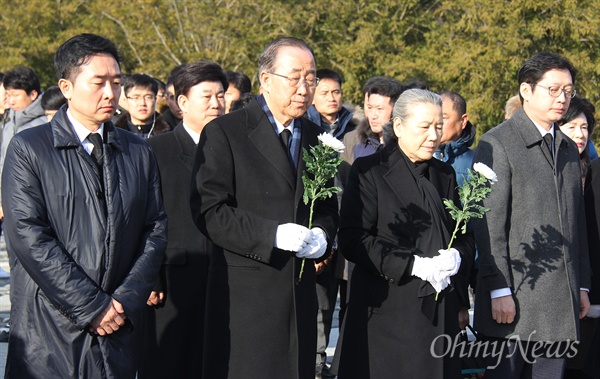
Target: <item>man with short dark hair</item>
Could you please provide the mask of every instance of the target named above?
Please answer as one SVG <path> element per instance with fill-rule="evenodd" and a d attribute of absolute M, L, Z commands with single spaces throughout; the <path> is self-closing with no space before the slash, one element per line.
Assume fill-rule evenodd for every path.
<path fill-rule="evenodd" d="M 188 201 L 181 201 L 189 199 L 194 159 L 202 130 L 206 124 L 224 113 L 224 93 L 228 83 L 222 69 L 218 64 L 210 62 L 196 62 L 183 66 L 173 81 L 179 104 L 183 112 L 183 120 L 173 131 L 148 140 L 157 159 L 161 180 L 161 187 L 167 216 L 169 220 L 168 227 L 169 238 L 165 258 L 161 270 L 161 277 L 147 304 L 159 307 L 150 310 L 149 330 L 144 334 L 151 340 L 145 344 L 144 364 L 139 373 L 139 378 L 187 378 L 202 377 L 202 365 L 205 304 L 211 243 L 195 226 Z"/>
<path fill-rule="evenodd" d="M 116 108 L 120 91 L 120 71 L 118 50 L 111 41 L 97 35 L 83 34 L 71 38 L 59 47 L 54 58 L 59 87 L 67 100 L 67 107 L 62 107 L 50 123 L 26 130 L 14 136 L 8 148 L 2 180 L 5 190 L 2 195 L 6 210 L 5 227 L 11 271 L 11 328 L 6 370 L 6 377 L 74 378 L 135 378 L 139 359 L 141 315 L 158 274 L 166 245 L 166 216 L 163 209 L 157 166 L 150 147 L 144 140 L 133 134 L 114 127 L 110 120 Z"/>
<path fill-rule="evenodd" d="M 322 127 L 336 138 L 342 141 L 345 135 L 356 127 L 356 123 L 353 120 L 353 114 L 343 106 L 342 78 L 335 70 L 329 69 L 320 69 L 316 71 L 319 78 L 319 83 L 316 89 L 313 104 L 307 111 L 307 117 L 316 124 Z"/>
<path fill-rule="evenodd" d="M 227 78 L 229 85 L 225 93 L 225 113 L 230 113 L 232 104 L 239 99 L 244 95 L 251 92 L 251 81 L 247 75 L 240 71 L 235 71 L 225 70 L 225 74 Z"/>
<path fill-rule="evenodd" d="M 173 82 L 178 72 L 184 65 L 180 65 L 173 68 L 170 72 L 167 79 L 166 86 L 166 90 L 165 94 L 166 102 L 168 108 L 163 111 L 162 116 L 172 130 L 177 126 L 182 119 L 183 115 L 181 110 L 178 105 L 177 98 L 174 87 Z"/>
<path fill-rule="evenodd" d="M 41 104 L 41 91 L 39 79 L 36 74 L 32 69 L 20 66 L 13 69 L 4 74 L 3 85 L 6 92 L 7 103 L 10 108 L 7 120 L 2 130 L 2 136 L 0 148 L 0 177 L 3 169 L 7 148 L 13 136 L 21 131 L 46 123 L 47 119 Z M 3 219 L 3 208 L 0 201 L 0 219 Z"/>
<path fill-rule="evenodd" d="M 458 93 L 450 91 L 442 91 L 440 94 L 442 100 L 443 125 L 441 143 L 433 157 L 448 163 L 455 169 L 458 184 L 461 185 L 467 176 L 467 169 L 471 169 L 474 151 L 469 148 L 473 143 L 475 139 L 476 131 L 475 127 L 471 124 L 468 118 L 466 102 L 464 98 Z"/>
<path fill-rule="evenodd" d="M 302 116 L 312 102 L 317 81 L 314 54 L 304 41 L 285 36 L 268 44 L 260 55 L 257 69 L 263 93 L 244 108 L 213 120 L 203 129 L 197 151 L 191 195 L 192 215 L 197 226 L 217 247 L 211 256 L 206 307 L 205 343 L 203 369 L 205 378 L 314 378 L 316 334 L 315 260 L 326 258 L 327 247 L 335 235 L 338 219 L 336 197 L 316 201 L 311 230 L 308 226 L 310 208 L 302 201 L 304 190 L 302 175 L 306 166 L 300 151 L 317 144 L 321 129 Z M 300 275 L 303 259 L 307 259 L 301 279 Z"/>
<path fill-rule="evenodd" d="M 488 198 L 482 202 L 489 210 L 482 219 L 475 219 L 473 224 L 479 255 L 479 272 L 476 290 L 475 313 L 475 327 L 481 334 L 498 342 L 498 346 L 504 348 L 498 367 L 486 371 L 486 378 L 562 378 L 565 366 L 565 356 L 575 348 L 572 344 L 579 339 L 579 319 L 585 316 L 590 307 L 587 291 L 591 284 L 579 155 L 576 144 L 563 134 L 556 125 L 568 108 L 575 91 L 574 85 L 576 70 L 568 60 L 554 53 L 544 52 L 533 56 L 522 65 L 518 73 L 519 93 L 523 106 L 512 117 L 483 135 L 475 152 L 474 162 L 484 163 L 496 173 L 497 179 Z M 520 344 L 509 340 L 512 335 L 520 338 Z"/>
<path fill-rule="evenodd" d="M 380 76 L 376 76 L 367 80 L 363 88 L 365 118 L 359 123 L 354 132 L 347 134 L 344 139 L 346 150 L 343 155 L 344 159 L 351 164 L 356 158 L 373 154 L 383 146 L 383 126 L 390 121 L 394 104 L 404 89 L 404 86 L 397 80 L 390 77 Z"/>
<path fill-rule="evenodd" d="M 115 122 L 115 126 L 127 130 L 136 134 L 141 137 L 146 138 L 168 132 L 171 130 L 169 126 L 156 111 L 156 96 L 158 89 L 158 84 L 156 80 L 150 76 L 145 74 L 134 74 L 129 76 L 127 82 L 122 89 L 125 96 L 128 110 Z"/>

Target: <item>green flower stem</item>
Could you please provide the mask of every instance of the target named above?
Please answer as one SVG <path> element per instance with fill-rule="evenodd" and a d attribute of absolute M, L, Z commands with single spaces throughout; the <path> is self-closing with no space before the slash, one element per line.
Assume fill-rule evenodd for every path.
<path fill-rule="evenodd" d="M 314 206 L 316 198 L 312 198 L 310 206 L 309 220 L 308 229 L 312 229 L 312 221 L 314 209 Z M 301 281 L 304 269 L 306 257 L 302 259 L 301 267 L 298 280 L 298 283 L 302 282 Z"/>

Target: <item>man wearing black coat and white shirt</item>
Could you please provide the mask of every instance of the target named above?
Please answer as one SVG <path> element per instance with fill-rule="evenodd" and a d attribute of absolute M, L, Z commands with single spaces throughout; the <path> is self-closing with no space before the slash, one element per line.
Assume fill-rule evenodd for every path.
<path fill-rule="evenodd" d="M 135 378 L 139 351 L 140 317 L 158 273 L 166 245 L 166 216 L 163 209 L 158 172 L 150 147 L 143 139 L 115 127 L 110 120 L 116 108 L 120 90 L 119 56 L 115 45 L 104 37 L 83 33 L 72 38 L 58 48 L 54 61 L 60 88 L 67 101 L 50 123 L 26 130 L 14 136 L 8 148 L 3 175 L 6 236 L 11 269 L 11 329 L 6 371 L 7 377 L 22 378 Z"/>
<path fill-rule="evenodd" d="M 183 113 L 183 119 L 172 132 L 159 135 L 148 140 L 157 159 L 166 213 L 169 219 L 168 232 L 169 237 L 165 259 L 162 266 L 160 284 L 151 295 L 148 304 L 157 307 L 149 310 L 149 328 L 145 336 L 151 340 L 145 345 L 144 363 L 138 378 L 186 378 L 201 377 L 205 304 L 211 242 L 198 230 L 193 221 L 189 203 L 191 178 L 197 146 L 202 130 L 206 124 L 224 113 L 225 103 L 224 94 L 228 84 L 225 74 L 218 64 L 210 62 L 195 62 L 181 67 L 173 81 L 179 105 Z"/>
<path fill-rule="evenodd" d="M 333 197 L 315 204 L 312 230 L 308 228 L 309 207 L 302 202 L 303 193 L 302 174 L 306 166 L 301 157 L 301 148 L 307 149 L 318 143 L 317 135 L 323 131 L 301 115 L 311 106 L 317 81 L 313 52 L 302 40 L 286 37 L 269 43 L 259 57 L 258 71 L 263 93 L 243 109 L 217 118 L 205 127 L 200 138 L 193 177 L 191 203 L 194 220 L 198 226 L 218 247 L 211 256 L 205 321 L 204 378 L 314 378 L 316 327 L 315 259 L 323 259 L 337 228 L 337 200 Z M 290 133 L 288 148 L 279 136 L 285 129 Z M 302 258 L 307 258 L 302 279 L 298 281 Z"/>

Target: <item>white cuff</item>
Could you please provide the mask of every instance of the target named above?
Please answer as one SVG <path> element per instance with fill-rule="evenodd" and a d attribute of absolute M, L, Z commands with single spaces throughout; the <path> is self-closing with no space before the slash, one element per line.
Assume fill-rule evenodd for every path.
<path fill-rule="evenodd" d="M 491 299 L 493 299 L 505 296 L 510 296 L 512 293 L 510 288 L 501 288 L 503 289 L 492 290 L 490 294 L 491 294 Z"/>
<path fill-rule="evenodd" d="M 590 291 L 590 289 L 586 288 L 580 288 L 580 291 L 585 291 L 589 293 Z"/>

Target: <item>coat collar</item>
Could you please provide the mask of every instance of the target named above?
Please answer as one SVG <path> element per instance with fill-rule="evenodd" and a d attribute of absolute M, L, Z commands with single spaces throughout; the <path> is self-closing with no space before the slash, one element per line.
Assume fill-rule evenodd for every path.
<path fill-rule="evenodd" d="M 509 122 L 519 135 L 526 147 L 530 148 L 536 145 L 543 147 L 543 138 L 539 131 L 531 119 L 527 115 L 521 107 L 507 122 Z M 558 127 L 554 126 L 555 130 L 555 142 L 554 146 L 555 150 L 555 157 L 560 157 L 559 150 L 567 148 L 570 144 L 570 140 L 562 133 Z M 550 164 L 553 165 L 552 159 L 545 148 L 541 148 L 544 155 Z"/>
<path fill-rule="evenodd" d="M 276 169 L 280 174 L 284 176 L 292 189 L 296 187 L 296 178 L 290 164 L 286 154 L 280 142 L 279 136 L 275 132 L 270 122 L 259 104 L 256 100 L 252 100 L 246 108 L 246 126 L 251 129 L 248 135 L 249 140 L 257 149 Z M 306 135 L 304 126 L 302 126 L 302 138 L 301 147 L 305 146 Z M 303 160 L 300 159 L 297 172 L 302 172 L 303 168 Z"/>
<path fill-rule="evenodd" d="M 62 106 L 51 121 L 52 132 L 55 148 L 75 148 L 82 146 L 66 114 L 67 106 Z M 104 122 L 105 138 L 106 143 L 111 145 L 119 150 L 123 150 L 122 142 L 111 121 Z"/>
<path fill-rule="evenodd" d="M 179 150 L 177 154 L 178 157 L 191 172 L 194 164 L 195 155 L 197 147 L 190 135 L 188 134 L 183 126 L 182 122 L 180 122 L 173 131 L 173 134 L 176 140 L 179 147 Z"/>

